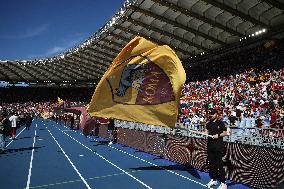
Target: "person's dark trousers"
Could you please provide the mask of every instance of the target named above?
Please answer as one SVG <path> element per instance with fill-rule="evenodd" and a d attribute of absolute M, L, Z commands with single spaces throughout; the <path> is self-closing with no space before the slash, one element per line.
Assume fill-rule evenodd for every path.
<path fill-rule="evenodd" d="M 10 135 L 6 132 L 8 131 L 4 131 L 3 138 L 4 136 L 4 144 L 5 146 L 3 147 L 6 147 L 6 138 Z"/>
<path fill-rule="evenodd" d="M 26 130 L 29 130 L 31 124 L 29 123 L 27 123 L 26 126 Z"/>
<path fill-rule="evenodd" d="M 95 127 L 94 132 L 94 136 L 99 136 L 99 128 L 100 128 L 98 124 L 96 124 Z"/>
<path fill-rule="evenodd" d="M 71 122 L 70 124 L 70 128 L 73 129 L 74 129 L 74 123 Z"/>
<path fill-rule="evenodd" d="M 6 145 L 5 142 L 5 136 L 3 132 L 1 130 L 0 135 L 0 153 L 5 150 Z"/>
<path fill-rule="evenodd" d="M 11 133 L 13 140 L 15 139 L 16 135 L 16 130 L 17 128 L 16 127 L 12 127 Z"/>
<path fill-rule="evenodd" d="M 214 180 L 218 180 L 223 183 L 225 183 L 225 175 L 224 164 L 222 158 L 224 154 L 224 144 L 216 143 L 208 143 L 207 146 L 207 150 L 209 169 L 209 176 Z"/>
<path fill-rule="evenodd" d="M 6 131 L 5 134 L 6 132 L 6 137 L 12 137 L 12 130 L 11 132 L 12 128 L 10 126 L 9 129 L 8 127 Z"/>

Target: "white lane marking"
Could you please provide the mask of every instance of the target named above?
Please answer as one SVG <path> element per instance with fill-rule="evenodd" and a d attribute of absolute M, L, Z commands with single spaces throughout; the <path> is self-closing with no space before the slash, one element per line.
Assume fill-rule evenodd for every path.
<path fill-rule="evenodd" d="M 84 147 L 89 150 L 96 155 L 107 162 L 121 171 L 135 180 L 144 186 L 149 189 L 153 189 L 152 188 L 143 182 L 132 175 L 124 170 L 118 166 L 111 162 L 101 155 L 95 152 L 91 149 L 80 142 L 60 129 L 59 128 L 55 126 L 58 129 L 66 135 L 68 136 L 75 141 Z"/>
<path fill-rule="evenodd" d="M 131 154 L 124 151 L 116 148 L 110 145 L 107 146 L 111 148 L 112 148 L 120 152 L 128 155 L 139 160 L 149 164 L 155 166 L 164 170 L 171 173 L 183 178 L 190 181 L 205 187 L 208 188 L 208 186 L 204 184 L 201 183 L 189 178 L 190 177 L 187 177 L 175 172 L 159 166 L 156 164 L 150 162 L 144 159 L 143 159 Z M 95 141 L 99 142 L 98 140 L 94 139 Z M 92 139 L 89 135 L 88 138 Z M 82 135 L 84 134 L 80 133 L 78 133 Z"/>
<path fill-rule="evenodd" d="M 19 134 L 14 138 L 17 138 L 25 129 L 24 127 Z M 6 147 L 7 147 L 15 140 L 11 140 Z"/>
<path fill-rule="evenodd" d="M 133 155 L 121 150 L 109 145 L 107 146 L 109 147 L 116 150 L 120 152 L 128 155 L 139 160 L 154 166 L 164 170 L 171 173 L 183 178 L 195 183 L 205 187 L 208 188 L 207 185 L 205 185 L 196 181 L 185 176 L 179 174 L 175 172 L 159 166 L 156 164 L 150 162 L 144 159 L 138 157 L 134 155 Z"/>
<path fill-rule="evenodd" d="M 29 189 L 30 185 L 30 180 L 32 173 L 32 166 L 34 154 L 34 150 L 36 138 L 37 133 L 36 135 L 36 129 L 35 131 L 33 143 L 32 151 L 30 163 L 28 177 L 26 188 L 27 189 Z M 37 125 L 36 123 L 36 127 L 37 129 Z"/>
<path fill-rule="evenodd" d="M 84 178 L 73 163 L 65 152 L 62 148 L 58 142 L 55 138 L 50 131 L 49 129 L 48 131 L 54 140 L 57 144 L 58 146 L 61 150 L 65 156 L 68 160 L 70 164 L 71 164 L 73 168 L 79 176 L 84 183 L 86 185 L 87 189 L 91 189 L 91 188 Z"/>
<path fill-rule="evenodd" d="M 85 156 L 81 154 L 78 156 L 82 157 Z"/>

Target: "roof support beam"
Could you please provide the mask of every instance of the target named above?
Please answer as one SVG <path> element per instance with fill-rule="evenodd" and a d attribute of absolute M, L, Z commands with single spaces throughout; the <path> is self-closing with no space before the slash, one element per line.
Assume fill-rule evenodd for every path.
<path fill-rule="evenodd" d="M 112 36 L 120 40 L 122 40 L 127 44 L 129 41 L 129 39 L 123 36 L 113 33 L 111 33 Z"/>
<path fill-rule="evenodd" d="M 125 46 L 121 44 L 116 42 L 117 41 L 112 41 L 105 38 L 100 41 L 102 41 L 109 44 L 116 46 L 118 49 L 119 47 L 119 51 Z"/>
<path fill-rule="evenodd" d="M 97 59 L 104 60 L 102 61 L 108 62 L 112 62 L 112 59 L 108 57 L 104 56 L 102 56 L 99 54 L 90 49 L 88 49 L 84 51 L 83 50 L 82 54 L 86 54 L 87 55 L 95 61 L 97 61 Z M 106 66 L 108 65 L 104 65 L 102 66 Z"/>
<path fill-rule="evenodd" d="M 65 60 L 71 61 L 76 64 L 77 64 L 79 68 L 85 68 L 89 72 L 91 71 L 92 73 L 101 74 L 100 69 L 101 68 L 91 62 L 95 62 L 94 61 L 90 61 L 90 60 L 85 58 L 81 56 L 80 57 L 76 55 L 72 55 L 74 56 L 67 57 L 69 58 Z"/>
<path fill-rule="evenodd" d="M 64 61 L 68 61 L 68 63 L 71 63 L 78 66 L 78 69 L 83 69 L 86 74 L 96 77 L 100 77 L 98 76 L 102 73 L 100 73 L 96 70 L 93 69 L 93 67 L 88 67 L 86 66 L 86 62 L 84 62 L 81 60 L 79 64 L 79 61 L 74 61 L 77 60 L 77 57 L 73 57 L 71 58 L 67 57 L 69 58 L 64 60 Z M 81 63 L 83 62 L 84 64 Z"/>
<path fill-rule="evenodd" d="M 44 80 L 49 80 L 54 81 L 54 78 L 47 74 L 46 72 L 48 72 L 52 74 L 53 74 L 53 73 L 36 65 L 34 64 L 28 64 L 25 66 L 32 70 L 36 72 L 41 75 L 43 75 L 46 79 Z"/>
<path fill-rule="evenodd" d="M 66 75 L 72 80 L 77 80 L 76 75 L 74 72 L 70 72 L 70 69 L 66 68 L 68 67 L 62 67 L 61 65 L 57 64 L 55 64 L 57 70 L 58 69 L 60 68 L 61 72 L 59 73 L 64 73 Z M 68 69 L 69 71 L 66 70 Z M 72 73 L 74 74 L 71 74 Z"/>
<path fill-rule="evenodd" d="M 81 65 L 83 64 L 80 64 L 72 59 L 66 59 L 59 61 L 65 63 L 65 65 L 71 65 L 76 68 L 73 69 L 75 70 L 79 70 L 80 68 L 81 73 L 87 75 L 87 79 L 89 75 L 90 76 L 94 76 L 97 77 L 97 75 L 87 67 L 83 66 Z"/>
<path fill-rule="evenodd" d="M 137 35 L 138 33 L 137 31 L 132 30 L 128 28 L 125 28 L 121 26 L 115 26 L 122 31 L 127 32 L 133 35 Z M 162 42 L 152 37 L 142 33 L 139 33 L 140 37 L 141 36 L 145 38 L 149 38 L 152 41 L 157 44 L 164 45 L 160 43 Z M 172 45 L 171 44 L 167 44 L 173 48 L 171 49 L 174 49 L 178 51 L 179 51 L 185 55 L 187 55 L 191 56 L 191 54 L 189 52 L 182 49 L 178 47 L 172 47 Z"/>
<path fill-rule="evenodd" d="M 19 70 L 20 70 L 25 73 L 27 74 L 32 78 L 36 80 L 37 80 L 41 81 L 42 79 L 36 75 L 32 74 L 29 70 L 23 69 L 26 67 L 24 66 L 22 67 L 17 64 L 18 63 L 13 62 L 9 63 L 12 65 Z"/>
<path fill-rule="evenodd" d="M 66 72 L 65 68 L 59 67 L 55 64 L 51 65 L 52 64 L 45 64 L 47 65 L 43 65 L 50 69 L 54 70 L 55 71 L 54 73 L 58 75 L 58 74 L 63 76 L 64 78 L 64 80 L 75 80 L 73 76 L 74 75 L 69 74 L 71 73 Z"/>
<path fill-rule="evenodd" d="M 85 53 L 80 52 L 79 54 L 73 54 L 73 57 L 77 57 L 78 59 L 78 61 L 81 60 L 80 63 L 81 62 L 83 61 L 82 60 L 86 60 L 86 62 L 83 62 L 86 65 L 92 66 L 93 69 L 97 71 L 99 70 L 99 71 L 102 69 L 100 68 L 106 65 L 102 62 L 101 62 L 102 59 L 99 59 L 100 60 L 99 62 L 98 59 L 97 59 L 93 59 L 95 58 L 88 56 L 91 55 L 87 52 L 83 52 Z"/>
<path fill-rule="evenodd" d="M 89 59 L 82 56 L 78 56 L 77 54 L 73 54 L 72 57 L 69 58 L 73 58 L 80 62 L 84 63 L 84 65 L 88 65 L 87 69 L 89 69 L 93 71 L 98 74 L 103 74 L 103 73 L 101 69 L 102 68 L 97 65 L 98 64 L 93 64 L 95 63 L 94 61 Z M 82 61 L 82 60 L 86 60 L 87 61 Z"/>
<path fill-rule="evenodd" d="M 74 73 L 72 74 L 77 75 L 79 76 L 77 80 L 81 80 L 83 77 L 83 79 L 87 79 L 87 78 L 81 70 L 78 70 L 78 67 L 72 64 L 66 62 L 62 59 L 57 61 L 56 62 L 56 66 L 62 67 L 63 68 L 69 70 L 69 72 Z"/>
<path fill-rule="evenodd" d="M 104 60 L 102 61 L 110 63 L 113 61 L 105 58 L 106 57 L 101 57 L 98 55 L 92 52 L 94 51 L 90 50 L 87 50 L 89 51 L 84 51 L 83 55 L 84 54 L 85 54 L 90 58 L 92 58 L 90 59 L 95 61 L 93 62 L 97 62 L 99 58 L 99 60 Z M 108 65 L 110 64 L 105 63 L 107 64 L 99 64 L 102 66 L 106 68 L 108 68 Z M 99 63 L 101 63 L 100 61 Z"/>
<path fill-rule="evenodd" d="M 105 49 L 108 51 L 114 52 L 114 54 L 118 54 L 120 51 L 117 50 L 110 47 L 106 46 L 102 44 L 97 43 L 94 45 L 100 48 Z"/>
<path fill-rule="evenodd" d="M 78 58 L 82 60 L 84 60 L 88 61 L 83 63 L 90 66 L 94 69 L 92 70 L 95 70 L 100 73 L 101 73 L 102 69 L 102 67 L 105 67 L 105 64 L 104 63 L 97 60 L 90 59 L 89 56 L 85 55 L 81 53 L 78 55 L 77 56 Z M 100 58 L 99 60 L 101 60 Z"/>
<path fill-rule="evenodd" d="M 201 0 L 203 1 L 214 6 L 224 10 L 243 19 L 248 21 L 255 25 L 258 25 L 265 28 L 270 28 L 269 26 L 252 17 L 237 10 L 223 3 L 217 2 L 219 1 L 205 0 Z"/>
<path fill-rule="evenodd" d="M 12 73 L 16 75 L 19 79 L 19 81 L 28 82 L 29 80 L 25 78 L 17 72 L 9 67 L 10 66 L 5 65 L 7 64 L 5 63 L 1 65 L 4 67 Z"/>
<path fill-rule="evenodd" d="M 103 51 L 102 49 L 98 48 L 89 47 L 88 49 L 93 51 L 96 52 L 97 52 L 107 57 L 109 57 L 113 59 L 116 57 L 112 54 L 110 54 L 108 53 Z"/>
<path fill-rule="evenodd" d="M 86 65 L 87 64 L 92 67 L 95 67 L 98 73 L 103 74 L 104 74 L 105 70 L 109 69 L 108 68 L 108 66 L 104 63 L 97 61 L 99 60 L 94 61 L 94 60 L 88 58 L 89 56 L 82 57 L 81 55 L 81 58 L 85 58 L 83 59 L 87 61 Z"/>
<path fill-rule="evenodd" d="M 144 28 L 160 33 L 162 35 L 168 36 L 168 37 L 172 38 L 173 36 L 178 40 L 182 42 L 191 45 L 189 46 L 193 46 L 199 49 L 205 50 L 209 50 L 208 48 L 204 47 L 203 47 L 200 45 L 194 43 L 181 37 L 166 31 L 162 30 L 155 26 L 151 25 L 151 26 L 141 22 L 137 20 L 129 19 L 128 21 L 132 23 L 133 25 L 137 24 L 143 27 Z"/>
<path fill-rule="evenodd" d="M 87 48 L 88 53 L 93 56 L 91 56 L 91 58 L 93 57 L 98 58 L 107 62 L 112 62 L 113 58 L 112 60 L 112 57 L 109 57 L 109 55 L 105 53 L 105 55 L 103 51 L 98 50 L 91 48 Z M 86 51 L 83 52 L 86 53 Z"/>
<path fill-rule="evenodd" d="M 263 2 L 267 2 L 266 3 L 271 5 L 279 9 L 284 10 L 284 4 L 276 0 L 262 0 Z"/>
<path fill-rule="evenodd" d="M 4 76 L 5 81 L 9 81 L 12 80 L 1 68 L 1 66 L 0 67 L 0 74 Z M 3 64 L 0 64 L 0 66 L 1 65 Z"/>
<path fill-rule="evenodd" d="M 74 68 L 74 66 L 70 64 L 66 64 L 65 62 L 58 60 L 60 61 L 55 62 L 57 63 L 56 66 L 68 70 L 67 74 L 68 73 L 70 75 L 69 73 L 71 73 L 75 75 L 75 76 L 79 76 L 79 77 L 75 79 L 77 80 L 83 80 L 83 81 L 85 80 L 83 79 L 88 80 L 88 79 L 85 75 L 84 76 L 80 70 L 79 72 L 78 69 Z M 74 76 L 72 75 L 71 75 L 72 77 Z M 78 70 L 76 71 L 74 70 Z"/>
<path fill-rule="evenodd" d="M 166 23 L 174 26 L 175 27 L 180 28 L 186 31 L 195 34 L 193 35 L 197 35 L 201 36 L 206 39 L 210 40 L 215 43 L 222 44 L 220 45 L 225 45 L 226 43 L 207 34 L 205 34 L 197 30 L 184 25 L 169 19 L 162 16 L 156 14 L 150 11 L 138 8 L 135 10 L 141 13 L 151 17 L 159 20 Z M 134 8 L 133 6 L 130 8 Z"/>
<path fill-rule="evenodd" d="M 68 80 L 72 78 L 68 78 L 68 75 L 66 79 L 66 77 L 63 77 L 67 75 L 63 73 L 60 73 L 58 72 L 62 70 L 56 70 L 54 67 L 54 65 L 49 64 L 49 66 L 47 66 L 44 64 L 38 64 L 38 68 L 39 67 L 47 71 L 53 75 L 55 75 L 60 79 L 63 81 L 64 80 Z"/>
<path fill-rule="evenodd" d="M 216 27 L 221 29 L 236 36 L 242 37 L 246 36 L 245 35 L 228 27 L 221 24 L 206 17 L 202 15 L 200 15 L 192 11 L 179 6 L 169 2 L 165 0 L 159 1 L 161 0 L 152 0 L 153 2 L 158 3 L 161 5 L 171 9 L 175 11 L 178 11 L 188 16 L 199 20 L 205 23 L 207 23 L 211 25 L 212 27 Z"/>

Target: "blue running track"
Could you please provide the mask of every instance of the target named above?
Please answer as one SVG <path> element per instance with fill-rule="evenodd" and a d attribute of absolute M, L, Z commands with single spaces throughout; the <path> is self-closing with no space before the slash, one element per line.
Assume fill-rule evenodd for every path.
<path fill-rule="evenodd" d="M 20 127 L 16 140 L 7 142 L 7 148 L 5 152 L 0 155 L 0 189 L 82 189 L 146 189 L 144 188 L 153 189 L 204 189 L 209 180 L 208 174 L 197 170 L 187 170 L 183 166 L 167 160 L 118 144 L 108 145 L 107 141 L 101 138 L 95 137 L 85 137 L 79 131 L 75 131 L 49 120 L 38 119 L 34 121 L 29 131 Z M 228 183 L 230 189 L 248 189 L 250 188 L 239 184 Z"/>

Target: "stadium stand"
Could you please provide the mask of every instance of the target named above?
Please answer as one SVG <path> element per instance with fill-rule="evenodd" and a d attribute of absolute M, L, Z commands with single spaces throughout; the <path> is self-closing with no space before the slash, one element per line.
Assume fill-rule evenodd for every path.
<path fill-rule="evenodd" d="M 235 1 L 225 2 L 202 0 L 194 0 L 189 2 L 182 0 L 175 1 L 145 0 L 135 0 L 131 1 L 127 0 L 122 7 L 107 23 L 88 39 L 80 45 L 54 57 L 36 60 L 4 60 L 0 61 L 0 80 L 42 83 L 62 83 L 67 81 L 74 83 L 91 81 L 97 83 L 103 74 L 111 63 L 113 59 L 126 43 L 131 40 L 134 36 L 139 35 L 159 44 L 166 44 L 175 49 L 179 57 L 186 63 L 188 59 L 193 60 L 202 56 L 209 56 L 225 49 L 234 48 L 242 43 L 252 42 L 256 40 L 260 37 L 264 38 L 283 31 L 283 24 L 284 20 L 283 11 L 283 4 L 276 0 L 270 1 L 266 0 L 258 1 Z"/>

